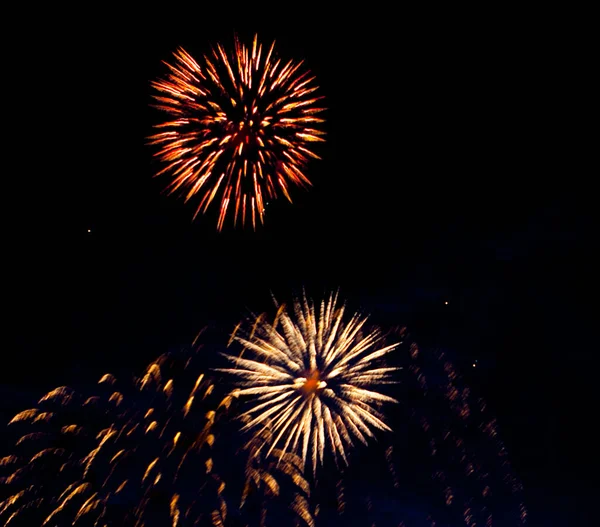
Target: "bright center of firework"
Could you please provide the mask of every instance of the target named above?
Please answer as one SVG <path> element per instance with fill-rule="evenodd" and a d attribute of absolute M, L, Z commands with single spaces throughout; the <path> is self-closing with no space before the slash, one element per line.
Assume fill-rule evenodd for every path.
<path fill-rule="evenodd" d="M 320 372 L 317 370 L 314 370 L 307 372 L 306 377 L 297 378 L 295 382 L 305 395 L 308 395 L 316 393 L 326 387 L 327 383 L 320 380 Z"/>
<path fill-rule="evenodd" d="M 256 142 L 256 136 L 259 132 L 259 128 L 256 123 L 251 120 L 244 120 L 239 123 L 239 130 L 236 134 L 236 138 L 238 142 L 241 141 L 248 143 L 251 141 Z"/>
<path fill-rule="evenodd" d="M 229 131 L 232 135 L 232 139 L 229 144 L 238 156 L 244 155 L 246 159 L 255 162 L 261 159 L 257 152 L 265 143 L 258 137 L 264 133 L 259 117 L 256 115 L 245 114 L 243 117 L 233 118 L 229 123 L 228 127 Z"/>

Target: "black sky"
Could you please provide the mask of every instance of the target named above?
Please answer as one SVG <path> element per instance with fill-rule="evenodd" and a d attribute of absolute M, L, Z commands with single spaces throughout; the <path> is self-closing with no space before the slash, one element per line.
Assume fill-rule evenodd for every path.
<path fill-rule="evenodd" d="M 95 377 L 98 371 L 139 368 L 163 351 L 186 345 L 205 323 L 232 327 L 247 311 L 268 308 L 270 290 L 283 299 L 305 286 L 313 296 L 338 286 L 353 306 L 367 309 L 381 325 L 408 323 L 422 343 L 450 348 L 465 369 L 477 357 L 482 367 L 468 375 L 491 403 L 534 512 L 586 525 L 584 511 L 596 483 L 593 423 L 597 358 L 592 337 L 595 234 L 591 193 L 582 157 L 587 145 L 572 122 L 586 74 L 574 56 L 569 23 L 550 22 L 540 13 L 387 13 L 378 9 L 354 12 L 341 8 L 333 17 L 298 5 L 298 12 L 236 10 L 233 4 L 220 10 L 178 8 L 133 14 L 115 11 L 38 13 L 13 20 L 20 29 L 4 58 L 5 148 L 5 313 L 9 334 L 0 371 L 2 410 L 7 415 L 49 387 Z M 321 151 L 324 160 L 308 168 L 315 187 L 309 192 L 296 191 L 294 205 L 274 204 L 259 232 L 216 231 L 214 215 L 192 222 L 193 207 L 161 193 L 165 180 L 151 178 L 157 166 L 145 141 L 158 117 L 150 107 L 150 81 L 165 72 L 161 64 L 178 45 L 200 55 L 216 40 L 229 45 L 235 32 L 248 39 L 256 30 L 262 40 L 275 39 L 281 56 L 303 58 L 318 78 L 327 106 L 327 144 Z"/>

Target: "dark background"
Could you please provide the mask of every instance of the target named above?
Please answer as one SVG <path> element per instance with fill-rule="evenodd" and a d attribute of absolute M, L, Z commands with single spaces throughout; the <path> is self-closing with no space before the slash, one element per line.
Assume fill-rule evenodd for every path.
<path fill-rule="evenodd" d="M 329 15 L 302 4 L 285 12 L 230 5 L 218 10 L 172 6 L 153 12 L 128 13 L 108 9 L 22 13 L 4 21 L 16 35 L 3 53 L 4 131 L 4 320 L 9 332 L 0 367 L 1 418 L 30 405 L 46 388 L 94 379 L 105 371 L 135 371 L 164 351 L 187 345 L 204 324 L 230 328 L 249 310 L 269 309 L 271 291 L 284 300 L 305 287 L 313 297 L 338 286 L 353 307 L 368 310 L 381 325 L 407 324 L 421 343 L 451 349 L 473 386 L 484 394 L 496 414 L 514 466 L 524 484 L 532 525 L 587 525 L 596 480 L 595 406 L 598 359 L 593 330 L 596 235 L 592 220 L 595 204 L 592 173 L 583 159 L 590 144 L 576 120 L 585 117 L 584 97 L 590 75 L 578 52 L 586 45 L 574 22 L 555 13 L 493 12 L 389 12 L 375 8 L 354 12 L 345 7 Z M 167 180 L 151 178 L 158 167 L 145 140 L 160 115 L 150 107 L 150 81 L 165 73 L 162 63 L 178 45 L 198 56 L 217 40 L 230 46 L 234 32 L 248 40 L 256 30 L 264 43 L 276 39 L 280 56 L 302 58 L 317 77 L 327 105 L 327 143 L 308 171 L 315 188 L 293 193 L 294 204 L 271 203 L 263 229 L 216 232 L 216 217 L 210 213 L 192 224 L 193 206 L 161 193 Z"/>

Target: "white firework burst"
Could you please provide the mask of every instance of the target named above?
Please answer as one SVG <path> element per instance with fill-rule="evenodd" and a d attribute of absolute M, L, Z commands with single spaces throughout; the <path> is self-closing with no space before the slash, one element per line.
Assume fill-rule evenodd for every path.
<path fill-rule="evenodd" d="M 345 320 L 345 306 L 338 306 L 338 294 L 333 294 L 321 303 L 317 314 L 313 302 L 304 297 L 294 302 L 292 316 L 288 312 L 285 305 L 279 306 L 274 322 L 268 323 L 264 314 L 255 318 L 252 328 L 245 336 L 237 336 L 237 327 L 232 339 L 244 346 L 240 356 L 223 355 L 236 366 L 218 370 L 235 375 L 238 387 L 233 394 L 237 396 L 247 396 L 250 407 L 241 417 L 247 421 L 242 430 L 270 430 L 269 439 L 265 440 L 261 448 L 267 448 L 267 456 L 277 447 L 280 452 L 295 452 L 302 458 L 304 467 L 309 456 L 315 473 L 318 461 L 322 466 L 326 448 L 331 451 L 336 462 L 341 458 L 347 464 L 347 449 L 356 440 L 366 444 L 367 438 L 373 437 L 375 429 L 391 431 L 378 409 L 382 403 L 398 401 L 372 389 L 378 385 L 394 383 L 392 374 L 400 368 L 386 366 L 381 360 L 399 344 L 384 345 L 382 333 L 378 330 L 365 333 L 366 316 L 355 314 Z M 246 350 L 250 356 L 244 357 Z"/>

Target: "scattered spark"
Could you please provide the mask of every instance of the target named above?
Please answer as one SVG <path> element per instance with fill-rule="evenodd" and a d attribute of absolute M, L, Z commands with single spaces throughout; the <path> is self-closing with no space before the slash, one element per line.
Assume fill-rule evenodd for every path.
<path fill-rule="evenodd" d="M 114 376 L 106 373 L 98 383 L 99 396 L 86 397 L 66 387 L 56 388 L 40 399 L 40 407 L 20 412 L 11 421 L 10 429 L 22 435 L 16 442 L 17 455 L 0 458 L 0 470 L 9 471 L 7 477 L 0 477 L 0 525 L 95 525 L 116 524 L 137 527 L 155 525 L 149 521 L 158 511 L 152 491 L 158 486 L 173 491 L 162 514 L 181 524 L 182 506 L 188 513 L 191 508 L 210 505 L 220 512 L 214 518 L 223 520 L 221 513 L 226 510 L 225 499 L 216 492 L 224 483 L 214 468 L 208 478 L 198 481 L 198 466 L 206 461 L 207 450 L 202 446 L 214 447 L 215 435 L 212 431 L 218 416 L 205 417 L 214 408 L 220 408 L 220 401 L 204 397 L 213 390 L 210 381 L 198 382 L 198 373 L 187 375 L 188 355 L 181 361 L 170 355 L 165 355 L 152 363 L 137 382 L 120 385 Z M 125 507 L 114 509 L 109 506 L 114 496 L 124 493 L 125 488 L 129 497 L 138 496 Z M 182 409 L 191 391 L 200 396 L 187 414 Z M 2 496 L 6 487 L 11 493 L 2 502 Z M 176 383 L 170 379 L 175 372 L 179 375 Z M 186 488 L 190 481 L 199 482 Z"/>

